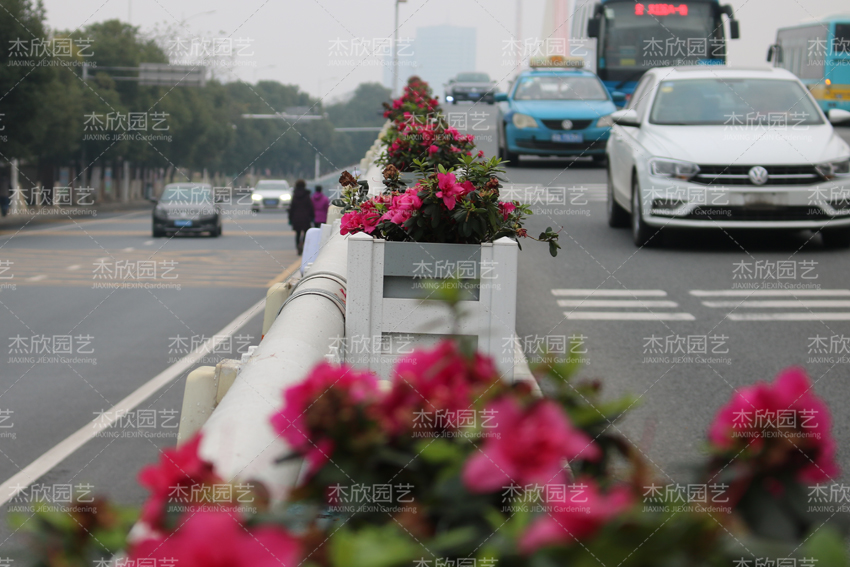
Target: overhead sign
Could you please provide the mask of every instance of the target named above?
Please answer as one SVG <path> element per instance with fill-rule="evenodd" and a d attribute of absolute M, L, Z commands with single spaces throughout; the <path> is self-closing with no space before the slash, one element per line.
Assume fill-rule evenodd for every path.
<path fill-rule="evenodd" d="M 141 63 L 139 69 L 139 84 L 151 86 L 188 86 L 203 87 L 206 83 L 206 67 L 189 65 L 183 66 L 155 63 Z"/>

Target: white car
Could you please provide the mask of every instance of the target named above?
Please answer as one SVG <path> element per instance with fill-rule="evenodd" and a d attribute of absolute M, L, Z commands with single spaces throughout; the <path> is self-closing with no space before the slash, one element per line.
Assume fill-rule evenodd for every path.
<path fill-rule="evenodd" d="M 850 112 L 833 108 L 827 118 L 802 83 L 791 73 L 781 69 L 754 70 L 707 66 L 651 69 L 643 76 L 626 108 L 611 114 L 613 129 L 606 148 L 608 160 L 608 219 L 610 227 L 631 227 L 636 245 L 641 246 L 657 244 L 663 227 L 713 227 L 725 229 L 808 229 L 819 231 L 826 246 L 843 247 L 850 245 L 850 149 L 830 125 L 850 119 Z"/>
<path fill-rule="evenodd" d="M 252 192 L 251 199 L 252 211 L 257 212 L 264 210 L 279 210 L 288 211 L 292 198 L 292 190 L 289 184 L 286 180 L 260 180 Z"/>

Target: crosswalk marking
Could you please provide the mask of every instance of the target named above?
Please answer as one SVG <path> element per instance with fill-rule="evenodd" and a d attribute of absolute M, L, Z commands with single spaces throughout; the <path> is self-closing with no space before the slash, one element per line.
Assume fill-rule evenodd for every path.
<path fill-rule="evenodd" d="M 557 300 L 559 307 L 571 307 L 620 308 L 660 308 L 677 307 L 678 303 L 671 301 L 653 301 L 631 300 L 603 300 L 582 299 L 578 300 Z"/>
<path fill-rule="evenodd" d="M 691 290 L 690 294 L 696 297 L 840 297 L 850 297 L 850 290 L 843 289 L 827 290 L 816 290 L 710 290 Z"/>
<path fill-rule="evenodd" d="M 552 295 L 563 297 L 576 297 L 574 296 L 584 297 L 667 297 L 667 292 L 663 290 L 634 290 L 622 289 L 618 290 L 600 289 L 551 289 Z"/>
<path fill-rule="evenodd" d="M 701 303 L 707 307 L 714 308 L 736 308 L 740 307 L 749 308 L 845 308 L 850 307 L 850 300 L 757 300 L 753 301 L 743 300 L 741 301 L 706 301 Z"/>
<path fill-rule="evenodd" d="M 694 321 L 695 317 L 688 313 L 664 313 L 642 312 L 566 312 L 565 314 L 568 320 L 600 320 L 643 321 Z"/>
<path fill-rule="evenodd" d="M 850 321 L 850 313 L 833 312 L 823 313 L 811 313 L 802 312 L 798 313 L 751 313 L 743 314 L 733 313 L 728 315 L 728 319 L 732 321 Z"/>
<path fill-rule="evenodd" d="M 642 298 L 665 298 L 667 294 L 666 290 L 649 289 L 552 289 L 551 294 L 556 297 L 565 297 L 571 299 L 556 299 L 558 307 L 576 309 L 563 312 L 567 320 L 634 321 L 692 321 L 696 319 L 692 314 L 683 312 L 671 312 L 666 310 L 680 307 L 678 303 L 670 300 L 648 299 Z M 587 310 L 582 309 L 601 309 L 608 309 L 607 311 Z"/>

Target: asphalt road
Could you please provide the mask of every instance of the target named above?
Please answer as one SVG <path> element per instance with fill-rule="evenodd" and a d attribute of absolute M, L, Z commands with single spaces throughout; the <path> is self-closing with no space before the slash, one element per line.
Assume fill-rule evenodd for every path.
<path fill-rule="evenodd" d="M 848 312 L 850 251 L 824 250 L 818 238 L 806 233 L 730 234 L 715 232 L 668 233 L 663 248 L 636 250 L 628 231 L 609 229 L 605 221 L 605 171 L 583 160 L 525 159 L 507 168 L 505 198 L 524 198 L 537 210 L 528 227 L 533 236 L 549 225 L 560 231 L 563 250 L 553 260 L 544 246 L 527 240 L 520 255 L 518 333 L 532 362 L 547 340 L 552 347 L 575 336 L 577 353 L 586 361 L 579 375 L 601 379 L 609 396 L 630 392 L 640 399 L 627 419 L 615 425 L 674 483 L 684 479 L 681 465 L 697 456 L 712 416 L 738 386 L 770 379 L 783 368 L 800 364 L 808 369 L 818 392 L 830 402 L 839 447 L 850 446 L 847 352 L 840 352 L 842 337 L 850 337 L 850 322 L 822 320 L 820 313 Z M 231 211 L 220 239 L 202 237 L 150 238 L 150 211 L 120 212 L 0 231 L 0 328 L 7 345 L 0 362 L 0 478 L 9 478 L 209 338 L 264 297 L 265 291 L 297 259 L 284 214 L 264 213 L 255 218 L 243 209 Z M 139 468 L 157 459 L 160 448 L 175 444 L 185 374 L 178 376 L 104 434 L 90 441 L 35 483 L 41 492 L 82 485 L 126 503 L 141 504 L 145 495 L 134 479 Z M 460 105 L 445 109 L 460 128 L 476 135 L 478 146 L 491 156 L 496 152 L 494 106 Z M 737 286 L 769 286 L 779 282 L 822 295 L 804 298 L 798 291 L 772 299 L 781 303 L 730 307 L 745 298 L 728 295 Z M 234 357 L 259 340 L 261 316 L 245 320 L 229 345 L 205 358 L 203 365 Z M 32 489 L 11 506 L 26 505 Z M 847 451 L 840 454 L 845 471 L 850 465 Z M 778 281 L 777 261 L 786 268 Z M 800 304 L 802 299 L 829 303 Z M 0 543 L 11 533 L 3 528 Z"/>

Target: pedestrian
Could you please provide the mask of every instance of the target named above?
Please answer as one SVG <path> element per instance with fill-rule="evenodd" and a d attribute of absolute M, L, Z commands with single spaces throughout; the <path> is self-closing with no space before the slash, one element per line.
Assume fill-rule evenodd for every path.
<path fill-rule="evenodd" d="M 327 196 L 322 193 L 322 185 L 316 185 L 315 190 L 311 197 L 315 215 L 315 227 L 319 228 L 321 224 L 327 222 L 327 214 L 330 202 Z"/>
<path fill-rule="evenodd" d="M 314 209 L 310 194 L 303 179 L 296 180 L 291 203 L 288 212 L 289 218 L 289 222 L 295 232 L 296 246 L 299 257 L 303 252 L 304 239 L 307 230 L 311 227 L 314 219 Z"/>
<path fill-rule="evenodd" d="M 8 214 L 11 202 L 10 198 L 10 194 L 9 181 L 5 176 L 0 176 L 0 214 L 4 217 Z"/>

